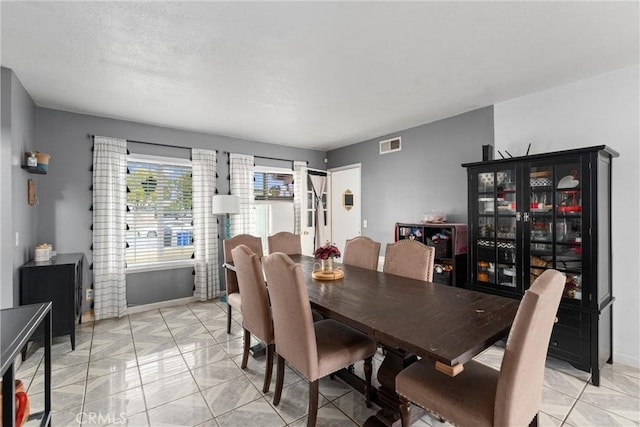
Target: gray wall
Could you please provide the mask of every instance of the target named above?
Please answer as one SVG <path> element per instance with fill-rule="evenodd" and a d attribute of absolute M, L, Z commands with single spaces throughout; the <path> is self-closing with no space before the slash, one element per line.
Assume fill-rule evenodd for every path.
<path fill-rule="evenodd" d="M 35 122 L 36 118 L 36 105 L 11 69 L 1 68 L 2 100 L 2 130 L 0 178 L 0 184 L 3 206 L 0 216 L 0 235 L 2 248 L 0 252 L 1 266 L 1 307 L 10 307 L 19 304 L 19 267 L 31 259 L 36 239 L 36 221 L 42 206 L 29 206 L 27 202 L 27 179 L 33 179 L 37 190 L 43 179 L 42 175 L 32 175 L 21 169 L 25 151 L 33 149 L 44 150 L 36 144 Z M 16 232 L 19 236 L 19 242 L 16 246 Z"/>
<path fill-rule="evenodd" d="M 383 243 L 394 242 L 394 226 L 396 222 L 420 222 L 425 212 L 433 210 L 447 213 L 447 222 L 467 222 L 467 191 L 466 170 L 461 167 L 461 163 L 482 160 L 482 145 L 493 144 L 493 107 L 487 107 L 456 116 L 337 149 L 327 152 L 328 169 L 361 162 L 362 198 L 362 219 L 368 221 L 368 228 L 362 228 L 362 234 Z M 379 141 L 396 136 L 402 136 L 402 151 L 379 155 Z M 384 253 L 384 245 L 380 252 Z"/>
<path fill-rule="evenodd" d="M 324 152 L 289 147 L 202 133 L 192 132 L 120 120 L 41 108 L 36 108 L 36 133 L 40 146 L 51 155 L 49 173 L 40 185 L 39 194 L 41 214 L 37 226 L 38 239 L 52 243 L 58 252 L 83 252 L 88 260 L 87 265 L 91 264 L 91 213 L 89 209 L 91 202 L 91 176 L 90 167 L 92 162 L 91 141 L 87 135 L 92 134 L 185 147 L 217 149 L 219 154 L 218 169 L 218 191 L 225 195 L 229 189 L 227 157 L 224 151 L 296 160 L 308 160 L 311 167 L 324 169 Z M 192 296 L 193 278 L 189 269 L 181 269 L 170 274 L 166 272 L 129 275 L 131 288 L 128 292 L 129 304 L 134 305 Z M 167 149 L 157 146 L 143 146 L 148 154 L 167 155 Z M 89 272 L 85 271 L 85 283 L 92 283 Z"/>

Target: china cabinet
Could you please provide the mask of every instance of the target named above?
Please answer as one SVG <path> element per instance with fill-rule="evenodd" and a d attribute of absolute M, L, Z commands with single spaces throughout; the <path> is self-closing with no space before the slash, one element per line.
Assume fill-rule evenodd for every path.
<path fill-rule="evenodd" d="M 569 362 L 577 368 L 591 373 L 593 385 L 599 385 L 600 367 L 606 362 L 612 363 L 612 316 L 611 227 L 611 161 L 619 154 L 605 145 L 586 148 L 484 162 L 464 164 L 468 172 L 469 243 L 468 286 L 475 290 L 519 298 L 545 269 L 554 268 L 566 274 L 565 289 L 549 346 L 549 355 Z"/>

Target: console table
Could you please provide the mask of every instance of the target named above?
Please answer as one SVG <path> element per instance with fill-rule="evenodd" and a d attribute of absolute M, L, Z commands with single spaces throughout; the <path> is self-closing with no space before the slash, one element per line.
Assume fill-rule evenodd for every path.
<path fill-rule="evenodd" d="M 14 359 L 27 344 L 32 335 L 42 326 L 45 346 L 44 355 L 44 373 L 45 377 L 44 386 L 44 411 L 29 415 L 29 420 L 41 420 L 40 426 L 49 426 L 51 422 L 51 341 L 52 337 L 51 328 L 51 302 L 48 302 L 0 310 L 1 353 L 2 393 L 2 426 L 13 426 L 15 421 Z"/>

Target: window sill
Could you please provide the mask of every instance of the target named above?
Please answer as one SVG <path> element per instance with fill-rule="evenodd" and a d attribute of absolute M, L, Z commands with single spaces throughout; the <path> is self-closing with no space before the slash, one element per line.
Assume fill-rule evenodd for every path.
<path fill-rule="evenodd" d="M 132 274 L 146 272 L 168 270 L 172 269 L 191 268 L 195 265 L 193 260 L 181 260 L 174 262 L 162 262 L 156 263 L 140 264 L 135 266 L 127 267 L 126 274 Z"/>

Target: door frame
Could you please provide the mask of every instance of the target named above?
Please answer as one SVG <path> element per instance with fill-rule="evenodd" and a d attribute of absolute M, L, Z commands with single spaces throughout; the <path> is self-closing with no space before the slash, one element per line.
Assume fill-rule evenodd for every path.
<path fill-rule="evenodd" d="M 359 199 L 360 210 L 360 216 L 358 219 L 358 235 L 362 235 L 362 163 L 354 163 L 351 164 L 328 169 L 328 201 L 329 217 L 331 241 L 336 243 L 333 227 L 334 221 L 333 196 L 333 173 L 353 169 L 358 169 L 358 178 L 359 194 L 356 195 Z M 345 243 L 343 242 L 338 246 L 342 247 Z"/>

